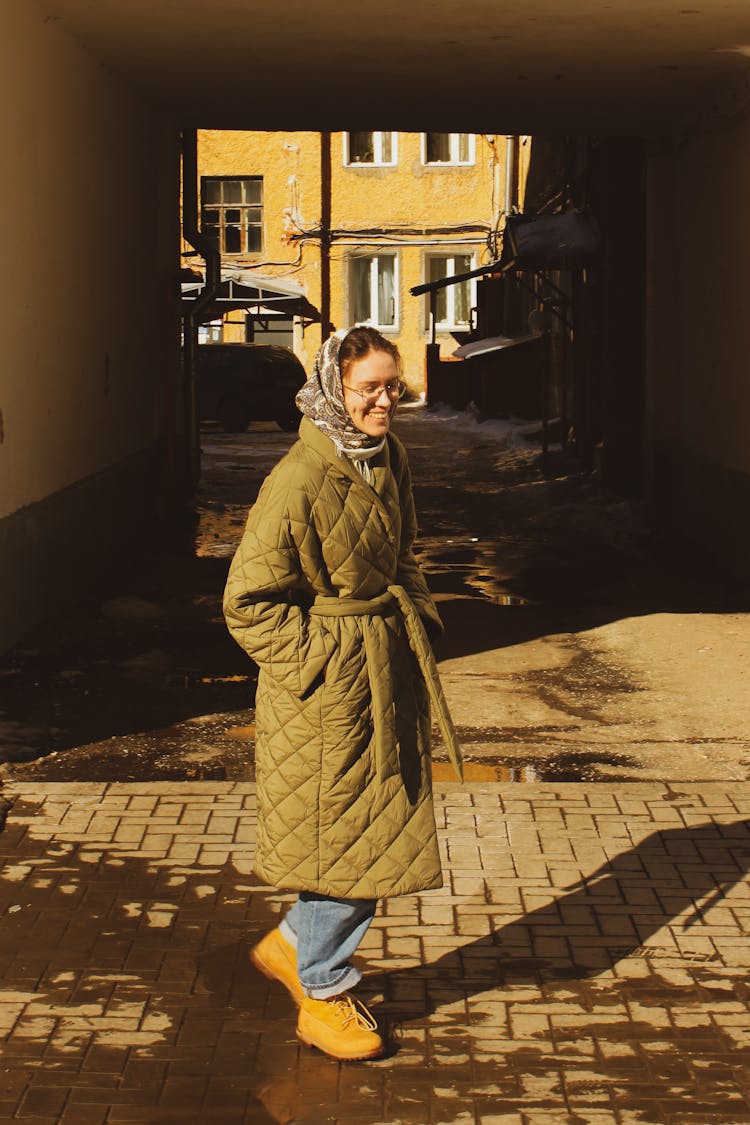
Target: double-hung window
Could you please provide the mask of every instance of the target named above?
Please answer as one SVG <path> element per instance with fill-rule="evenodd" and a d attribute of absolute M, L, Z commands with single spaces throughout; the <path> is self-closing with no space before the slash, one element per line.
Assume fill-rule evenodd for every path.
<path fill-rule="evenodd" d="M 359 131 L 344 133 L 344 163 L 348 166 L 360 165 L 381 166 L 392 166 L 396 164 L 397 154 L 396 133 L 377 131 L 369 132 Z"/>
<path fill-rule="evenodd" d="M 384 329 L 393 329 L 397 327 L 399 313 L 398 302 L 399 292 L 398 259 L 396 254 L 387 253 L 368 256 L 356 256 L 351 259 L 351 303 L 354 323 L 369 323 L 376 327 Z"/>
<path fill-rule="evenodd" d="M 201 183 L 202 207 L 202 229 L 204 234 L 213 241 L 223 255 L 237 255 L 260 252 L 262 248 L 263 204 L 263 178 L 258 176 L 244 178 L 202 177 Z"/>
<path fill-rule="evenodd" d="M 470 326 L 472 308 L 476 302 L 476 279 L 468 279 L 439 289 L 435 293 L 436 329 L 444 331 L 467 331 Z M 450 278 L 469 272 L 474 268 L 475 262 L 474 255 L 467 253 L 428 255 L 426 263 L 426 275 L 429 282 Z M 429 330 L 430 299 L 428 294 L 426 314 L 427 326 Z"/>
<path fill-rule="evenodd" d="M 424 165 L 472 165 L 475 161 L 475 139 L 474 134 L 459 133 L 422 133 L 422 160 Z"/>

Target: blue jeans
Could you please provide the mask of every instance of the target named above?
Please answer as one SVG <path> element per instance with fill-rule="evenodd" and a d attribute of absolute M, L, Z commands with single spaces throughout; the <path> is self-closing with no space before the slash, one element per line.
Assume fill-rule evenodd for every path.
<path fill-rule="evenodd" d="M 284 938 L 296 948 L 298 975 L 306 996 L 317 999 L 325 999 L 339 994 L 356 985 L 361 978 L 360 971 L 349 962 L 376 913 L 377 900 L 360 900 L 331 898 L 303 891 L 281 922 L 279 928 Z"/>

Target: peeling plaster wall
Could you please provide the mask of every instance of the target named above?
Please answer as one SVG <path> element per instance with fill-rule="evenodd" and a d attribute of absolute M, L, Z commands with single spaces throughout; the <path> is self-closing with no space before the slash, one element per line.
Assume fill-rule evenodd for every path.
<path fill-rule="evenodd" d="M 369 228 L 389 224 L 419 227 L 436 227 L 475 222 L 491 224 L 493 207 L 493 174 L 488 145 L 480 135 L 475 138 L 475 163 L 469 166 L 424 166 L 421 157 L 421 134 L 398 132 L 398 163 L 395 168 L 349 167 L 344 166 L 344 134 L 332 134 L 332 226 Z M 401 351 L 405 379 L 415 391 L 424 389 L 425 344 L 430 340 L 427 328 L 427 297 L 412 298 L 409 289 L 428 280 L 425 271 L 425 254 L 475 254 L 477 266 L 488 260 L 482 233 L 445 236 L 459 245 L 402 245 L 391 247 L 398 255 L 400 284 L 399 325 L 393 335 Z M 351 275 L 354 247 L 333 243 L 331 266 L 332 316 L 338 327 L 349 325 L 353 319 Z M 449 354 L 458 345 L 450 333 L 437 333 L 443 355 Z M 498 138 L 500 159 L 504 158 L 504 138 Z M 501 193 L 505 173 L 503 164 L 498 173 Z M 364 253 L 376 253 L 379 248 L 367 248 Z"/>
<path fill-rule="evenodd" d="M 666 150 L 652 159 L 649 176 L 649 361 L 648 430 L 650 453 L 651 494 L 658 514 L 720 559 L 731 570 L 746 579 L 750 573 L 750 524 L 746 514 L 750 506 L 750 318 L 746 307 L 750 257 L 750 116 L 710 133 L 692 138 L 672 151 Z"/>
<path fill-rule="evenodd" d="M 344 133 L 331 133 L 332 197 L 332 228 L 367 228 L 392 225 L 435 227 L 476 221 L 491 224 L 494 209 L 502 205 L 505 175 L 505 137 L 497 136 L 499 166 L 494 178 L 489 146 L 480 134 L 475 139 L 475 164 L 467 166 L 423 166 L 420 133 L 397 133 L 397 162 L 395 166 L 344 166 Z M 320 163 L 320 134 L 314 132 L 208 131 L 199 134 L 199 175 L 264 176 L 264 246 L 262 254 L 243 257 L 242 262 L 304 284 L 309 301 L 320 308 L 320 253 L 318 241 L 306 242 L 301 249 L 283 242 L 284 214 L 292 202 L 292 179 L 296 187 L 303 228 L 315 228 L 321 217 Z M 428 341 L 425 297 L 412 298 L 408 289 L 425 282 L 425 253 L 474 253 L 478 265 L 488 259 L 482 233 L 474 234 L 452 247 L 405 245 L 373 247 L 364 253 L 393 250 L 399 254 L 400 320 L 392 335 L 401 351 L 406 379 L 415 391 L 423 389 L 425 345 Z M 331 318 L 337 329 L 351 324 L 350 291 L 351 257 L 356 247 L 334 240 L 331 250 Z M 294 350 L 309 371 L 321 337 L 318 325 L 309 329 Z M 521 191 L 528 165 L 530 143 L 521 147 L 520 167 Z M 458 345 L 449 333 L 437 334 L 445 356 Z M 225 327 L 225 339 L 244 339 L 243 325 Z M 268 261 L 286 266 L 265 265 Z"/>
<path fill-rule="evenodd" d="M 176 259 L 178 167 L 176 138 L 139 97 L 67 35 L 30 0 L 11 0 L 3 6 L 2 64 L 0 68 L 0 114 L 5 172 L 0 181 L 0 209 L 4 217 L 3 363 L 0 372 L 0 546 L 0 647 L 39 616 L 66 596 L 66 585 L 87 582 L 116 546 L 148 522 L 167 465 L 176 466 L 176 363 L 177 330 L 174 269 Z"/>
<path fill-rule="evenodd" d="M 302 220 L 308 228 L 317 225 L 321 215 L 320 164 L 320 134 L 312 132 L 283 132 L 200 130 L 198 144 L 198 176 L 263 177 L 263 243 L 261 253 L 243 256 L 240 265 L 258 269 L 265 275 L 286 278 L 304 287 L 308 298 L 315 307 L 320 306 L 320 257 L 318 243 L 309 243 L 301 249 L 284 241 L 284 211 L 290 207 L 294 182 Z M 295 352 L 308 370 L 320 341 L 320 327 L 314 324 L 295 345 Z M 244 314 L 241 310 L 227 314 L 222 338 L 227 341 L 245 340 Z M 235 265 L 235 258 L 224 258 L 224 265 Z"/>

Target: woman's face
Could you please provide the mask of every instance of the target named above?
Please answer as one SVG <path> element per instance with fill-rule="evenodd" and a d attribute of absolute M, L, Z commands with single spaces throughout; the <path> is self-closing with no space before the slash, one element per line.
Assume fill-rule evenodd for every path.
<path fill-rule="evenodd" d="M 398 384 L 398 373 L 395 361 L 389 353 L 382 351 L 371 351 L 361 359 L 353 361 L 348 367 L 343 382 L 344 403 L 355 426 L 362 432 L 374 438 L 383 438 L 388 431 L 398 403 L 397 394 L 390 395 L 386 387 L 396 388 Z"/>

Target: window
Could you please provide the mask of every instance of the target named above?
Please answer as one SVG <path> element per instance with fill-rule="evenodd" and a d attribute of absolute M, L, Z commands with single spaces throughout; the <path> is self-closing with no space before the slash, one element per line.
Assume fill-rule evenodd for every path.
<path fill-rule="evenodd" d="M 352 258 L 352 285 L 351 285 L 353 321 L 356 323 L 367 322 L 378 328 L 395 328 L 398 323 L 398 260 L 395 254 L 380 255 Z"/>
<path fill-rule="evenodd" d="M 361 165 L 384 165 L 391 166 L 396 164 L 396 134 L 392 132 L 368 132 L 361 131 L 344 133 L 344 162 L 346 166 Z"/>
<path fill-rule="evenodd" d="M 294 351 L 294 322 L 292 317 L 269 317 L 263 320 L 248 312 L 245 322 L 245 338 L 248 343 L 281 345 Z"/>
<path fill-rule="evenodd" d="M 436 328 L 446 331 L 458 330 L 466 330 L 470 327 L 471 311 L 476 302 L 476 284 L 473 278 L 436 290 Z M 426 268 L 427 281 L 431 282 L 469 272 L 475 267 L 474 255 L 466 253 L 448 255 L 431 255 L 427 257 Z M 428 293 L 427 298 L 427 325 L 429 329 L 430 297 Z"/>
<path fill-rule="evenodd" d="M 262 246 L 262 177 L 250 177 L 239 179 L 220 177 L 203 177 L 201 181 L 202 197 L 202 229 L 204 234 L 215 242 L 223 255 L 236 255 L 261 252 Z"/>
<path fill-rule="evenodd" d="M 203 325 L 199 325 L 198 330 L 198 344 L 217 343 L 222 342 L 223 334 L 223 324 L 222 320 L 215 320 Z"/>
<path fill-rule="evenodd" d="M 475 157 L 475 139 L 473 134 L 455 133 L 423 133 L 422 138 L 423 151 L 421 156 L 425 165 L 434 164 L 469 165 L 474 163 Z"/>

